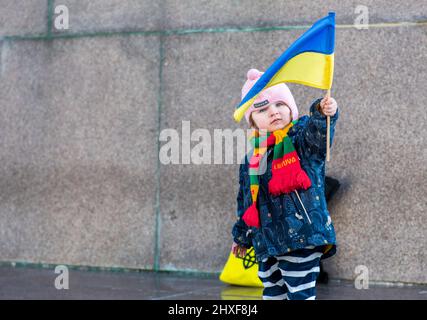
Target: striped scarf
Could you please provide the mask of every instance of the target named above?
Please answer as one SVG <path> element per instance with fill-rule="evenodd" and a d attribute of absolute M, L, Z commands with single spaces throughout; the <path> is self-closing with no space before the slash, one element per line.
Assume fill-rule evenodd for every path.
<path fill-rule="evenodd" d="M 249 162 L 249 167 L 250 187 L 252 199 L 252 205 L 244 212 L 243 219 L 248 226 L 260 227 L 260 223 L 259 214 L 257 208 L 257 199 L 259 188 L 259 176 L 258 171 L 260 162 L 268 147 L 274 144 L 272 168 L 272 177 L 269 182 L 268 186 L 270 194 L 277 196 L 283 193 L 289 193 L 294 191 L 299 188 L 307 189 L 311 186 L 311 182 L 305 171 L 301 168 L 298 155 L 290 139 L 287 134 L 289 130 L 299 120 L 294 120 L 284 128 L 273 132 L 268 132 L 264 135 L 260 135 L 259 130 L 254 130 L 249 139 L 254 148 L 253 154 Z"/>

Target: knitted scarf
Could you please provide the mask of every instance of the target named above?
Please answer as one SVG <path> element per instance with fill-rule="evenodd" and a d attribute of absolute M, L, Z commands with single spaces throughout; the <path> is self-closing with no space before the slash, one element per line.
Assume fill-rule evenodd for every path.
<path fill-rule="evenodd" d="M 272 176 L 268 185 L 269 193 L 276 196 L 285 193 L 289 193 L 299 188 L 307 189 L 311 186 L 311 182 L 305 171 L 301 168 L 298 155 L 290 139 L 287 134 L 289 130 L 299 120 L 294 120 L 282 129 L 267 133 L 261 136 L 258 130 L 253 131 L 249 139 L 254 148 L 253 156 L 250 158 L 249 165 L 250 188 L 252 199 L 252 204 L 245 212 L 242 218 L 248 226 L 260 227 L 260 223 L 259 214 L 257 208 L 257 199 L 259 187 L 259 180 L 258 171 L 260 162 L 268 147 L 274 144 L 272 168 Z"/>

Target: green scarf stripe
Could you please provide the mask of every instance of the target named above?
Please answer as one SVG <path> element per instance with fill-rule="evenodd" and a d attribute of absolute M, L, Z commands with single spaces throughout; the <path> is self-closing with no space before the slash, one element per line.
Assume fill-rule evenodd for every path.
<path fill-rule="evenodd" d="M 249 168 L 249 174 L 252 175 L 257 175 L 258 170 L 254 168 Z"/>
<path fill-rule="evenodd" d="M 282 141 L 284 144 L 284 150 L 285 154 L 288 153 L 295 151 L 294 145 L 293 145 L 291 140 L 287 135 L 283 141 Z"/>
<path fill-rule="evenodd" d="M 281 158 L 285 155 L 295 150 L 293 145 L 292 144 L 291 139 L 287 136 L 277 145 L 277 149 L 275 146 L 274 151 L 274 158 L 272 159 L 277 159 Z"/>
<path fill-rule="evenodd" d="M 264 141 L 269 137 L 270 133 L 269 132 L 266 136 L 258 137 L 252 137 L 252 142 L 251 140 L 252 145 L 256 148 L 259 148 L 260 144 Z"/>
<path fill-rule="evenodd" d="M 287 136 L 275 147 L 274 148 L 274 154 L 273 158 L 274 160 L 278 159 L 283 158 L 284 155 L 295 150 L 293 145 L 292 144 L 291 139 Z"/>
<path fill-rule="evenodd" d="M 281 142 L 274 147 L 273 152 L 273 160 L 275 160 L 283 157 L 284 153 L 285 154 L 283 149 L 284 147 L 284 140 L 281 141 L 283 142 Z"/>
<path fill-rule="evenodd" d="M 253 185 L 258 185 L 259 181 L 258 180 L 258 175 L 256 174 L 252 175 L 250 177 L 250 184 Z"/>

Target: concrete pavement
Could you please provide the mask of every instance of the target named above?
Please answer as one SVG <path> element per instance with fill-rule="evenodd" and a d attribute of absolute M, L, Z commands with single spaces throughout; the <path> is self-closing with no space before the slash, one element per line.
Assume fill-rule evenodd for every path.
<path fill-rule="evenodd" d="M 226 300 L 230 299 L 239 300 L 261 299 L 262 288 L 241 287 L 228 285 L 219 281 L 216 276 L 205 276 L 185 275 L 172 273 L 136 272 L 88 271 L 76 269 L 69 269 L 69 289 L 59 290 L 55 288 L 55 280 L 59 275 L 55 273 L 53 269 L 43 268 L 0 266 L 0 299 L 52 299 L 56 300 L 67 299 L 110 299 L 114 300 L 129 299 L 157 300 L 161 299 L 186 300 Z M 341 281 L 331 279 L 327 285 L 319 283 L 317 298 L 323 300 L 427 300 L 427 285 L 416 285 L 391 287 L 382 285 L 371 285 L 365 290 L 357 290 L 351 281 Z"/>

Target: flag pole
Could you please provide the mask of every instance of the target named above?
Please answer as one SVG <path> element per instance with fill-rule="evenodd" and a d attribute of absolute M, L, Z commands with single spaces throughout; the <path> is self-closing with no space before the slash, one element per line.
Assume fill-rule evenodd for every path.
<path fill-rule="evenodd" d="M 327 116 L 327 125 L 326 142 L 326 161 L 330 162 L 330 116 Z M 326 95 L 327 98 L 331 97 L 330 96 L 330 89 L 328 89 Z"/>

